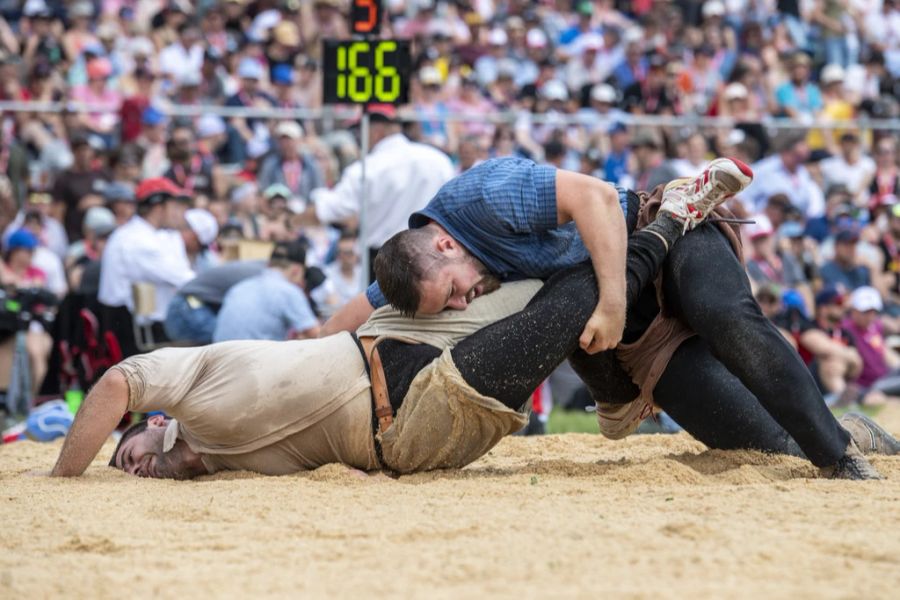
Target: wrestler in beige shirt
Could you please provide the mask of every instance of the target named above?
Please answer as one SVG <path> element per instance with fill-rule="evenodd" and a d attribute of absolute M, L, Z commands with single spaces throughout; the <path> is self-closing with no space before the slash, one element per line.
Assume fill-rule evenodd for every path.
<path fill-rule="evenodd" d="M 224 470 L 249 470 L 275 476 L 337 462 L 365 470 L 378 468 L 372 433 L 370 384 L 361 352 L 349 332 L 321 339 L 283 342 L 236 341 L 195 348 L 169 348 L 128 358 L 108 372 L 88 395 L 72 426 L 52 475 L 73 476 L 84 472 L 125 411 L 165 412 L 150 418 L 138 433 L 126 432 L 109 464 L 141 476 L 183 478 Z M 541 286 L 539 280 L 505 283 L 500 290 L 475 300 L 467 311 L 452 311 L 410 319 L 387 307 L 377 310 L 358 332 L 358 336 L 393 337 L 446 349 L 481 328 L 522 309 Z M 483 452 L 523 418 L 488 398 L 476 398 L 475 411 L 497 416 L 494 436 L 458 453 L 458 461 L 467 462 Z M 416 468 L 429 468 L 428 458 L 415 457 Z M 407 397 L 420 389 L 423 396 L 435 391 L 413 385 Z M 409 455 L 409 449 L 391 438 L 398 451 Z M 436 385 L 432 372 L 429 385 Z"/>

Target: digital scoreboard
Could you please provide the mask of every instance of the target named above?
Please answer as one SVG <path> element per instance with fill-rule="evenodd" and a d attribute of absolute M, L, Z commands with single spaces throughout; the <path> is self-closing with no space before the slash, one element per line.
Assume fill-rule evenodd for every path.
<path fill-rule="evenodd" d="M 364 104 L 376 103 L 397 105 L 408 103 L 411 63 L 410 44 L 408 40 L 359 39 L 355 40 L 324 40 L 323 45 L 323 100 L 325 104 L 339 104 L 343 103 Z M 361 1 L 356 0 L 354 6 Z"/>

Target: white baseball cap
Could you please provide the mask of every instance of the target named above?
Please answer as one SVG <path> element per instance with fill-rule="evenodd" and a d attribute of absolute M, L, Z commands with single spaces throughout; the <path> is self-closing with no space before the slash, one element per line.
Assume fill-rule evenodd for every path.
<path fill-rule="evenodd" d="M 202 245 L 207 246 L 214 242 L 218 234 L 218 224 L 215 218 L 209 211 L 202 209 L 191 209 L 185 212 L 185 218 L 188 224 L 195 234 Z"/>
<path fill-rule="evenodd" d="M 707 18 L 717 16 L 724 16 L 726 11 L 724 3 L 719 0 L 709 0 L 704 3 L 701 12 L 703 18 Z"/>
<path fill-rule="evenodd" d="M 767 236 L 771 236 L 774 232 L 773 226 L 769 218 L 761 214 L 753 217 L 755 222 L 747 225 L 745 230 L 748 237 L 752 240 Z"/>
<path fill-rule="evenodd" d="M 540 89 L 540 93 L 545 99 L 553 101 L 566 101 L 569 97 L 568 91 L 564 83 L 556 79 L 552 79 L 544 83 L 544 84 Z"/>
<path fill-rule="evenodd" d="M 275 133 L 276 137 L 288 137 L 295 140 L 303 137 L 304 132 L 302 126 L 295 121 L 289 120 L 287 121 L 283 121 L 276 126 Z"/>
<path fill-rule="evenodd" d="M 845 70 L 840 64 L 828 64 L 823 69 L 820 76 L 820 80 L 823 85 L 827 85 L 833 83 L 843 82 L 845 79 Z"/>
<path fill-rule="evenodd" d="M 593 85 L 590 95 L 592 101 L 604 103 L 614 104 L 616 100 L 616 91 L 611 85 L 603 83 Z"/>
<path fill-rule="evenodd" d="M 226 131 L 226 125 L 223 119 L 217 115 L 211 114 L 205 114 L 197 121 L 197 136 L 200 138 L 206 138 L 225 133 Z"/>
<path fill-rule="evenodd" d="M 532 28 L 526 33 L 526 43 L 528 47 L 535 48 L 543 48 L 547 46 L 548 42 L 547 36 L 542 29 Z"/>
<path fill-rule="evenodd" d="M 734 82 L 725 87 L 723 94 L 725 100 L 744 99 L 748 98 L 748 91 L 745 85 L 739 82 Z"/>
<path fill-rule="evenodd" d="M 489 33 L 488 40 L 489 44 L 495 46 L 505 46 L 508 42 L 508 36 L 506 32 L 502 29 L 495 28 Z"/>
<path fill-rule="evenodd" d="M 862 312 L 873 310 L 880 312 L 883 310 L 883 303 L 880 293 L 874 288 L 870 286 L 865 286 L 855 289 L 850 296 L 849 304 L 852 309 Z"/>
<path fill-rule="evenodd" d="M 603 48 L 604 44 L 603 39 L 599 34 L 591 32 L 583 35 L 581 40 L 581 47 L 585 50 L 590 50 L 597 51 Z"/>

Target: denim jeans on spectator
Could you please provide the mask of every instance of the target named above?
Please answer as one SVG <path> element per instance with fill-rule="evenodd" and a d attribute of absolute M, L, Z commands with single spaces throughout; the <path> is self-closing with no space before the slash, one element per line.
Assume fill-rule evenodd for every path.
<path fill-rule="evenodd" d="M 808 25 L 801 20 L 794 16 L 782 14 L 783 22 L 791 38 L 799 49 L 806 50 L 810 49 L 808 29 Z"/>
<path fill-rule="evenodd" d="M 207 344 L 212 342 L 213 333 L 215 329 L 217 316 L 208 306 L 202 304 L 195 308 L 191 307 L 184 296 L 177 293 L 168 306 L 166 320 L 164 324 L 166 333 L 169 338 L 176 341 L 187 341 Z"/>
<path fill-rule="evenodd" d="M 845 36 L 829 36 L 823 38 L 825 54 L 825 60 L 826 64 L 837 64 L 845 68 L 849 65 L 849 54 Z"/>

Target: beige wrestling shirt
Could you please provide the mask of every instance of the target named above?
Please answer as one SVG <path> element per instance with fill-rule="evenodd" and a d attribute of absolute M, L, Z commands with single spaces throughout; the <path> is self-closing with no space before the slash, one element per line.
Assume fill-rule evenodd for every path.
<path fill-rule="evenodd" d="M 372 433 L 370 384 L 358 346 L 348 332 L 316 340 L 288 341 L 233 341 L 197 348 L 169 348 L 128 358 L 115 367 L 125 375 L 129 385 L 128 410 L 140 412 L 162 411 L 173 418 L 166 433 L 164 450 L 168 451 L 179 437 L 202 456 L 208 471 L 247 470 L 272 475 L 281 475 L 337 462 L 365 470 L 378 468 Z M 538 280 L 505 283 L 497 292 L 475 299 L 466 311 L 450 311 L 409 320 L 387 306 L 377 310 L 357 333 L 361 336 L 390 336 L 447 348 L 483 327 L 521 310 L 542 285 Z"/>

